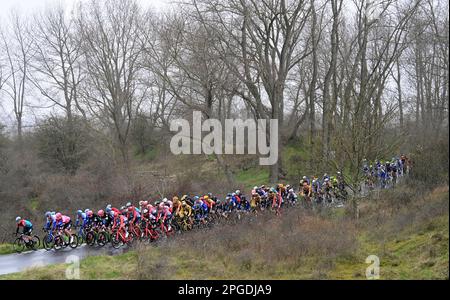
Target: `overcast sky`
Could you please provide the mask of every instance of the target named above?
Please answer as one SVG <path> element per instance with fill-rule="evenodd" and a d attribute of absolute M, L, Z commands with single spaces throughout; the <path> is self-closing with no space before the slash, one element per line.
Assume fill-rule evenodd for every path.
<path fill-rule="evenodd" d="M 3 18 L 7 16 L 11 8 L 17 8 L 24 12 L 28 11 L 28 12 L 39 9 L 44 8 L 47 6 L 57 3 L 61 3 L 71 7 L 78 0 L 0 0 L 0 17 Z M 137 1 L 145 6 L 150 5 L 157 9 L 166 9 L 171 0 L 139 0 Z M 90 0 L 79 0 L 83 2 L 87 2 Z"/>
<path fill-rule="evenodd" d="M 70 8 L 78 1 L 84 2 L 88 2 L 92 0 L 0 0 L 0 24 L 4 24 L 6 17 L 8 19 L 11 9 L 16 9 L 25 15 L 30 15 L 35 12 L 60 3 Z M 0 98 L 0 124 L 8 125 L 7 126 L 8 131 L 14 129 L 15 120 L 11 101 L 8 101 L 4 94 Z M 136 0 L 144 7 L 152 7 L 158 11 L 164 11 L 169 9 L 172 0 Z M 33 125 L 36 117 L 39 118 L 48 113 L 48 110 L 42 109 L 29 109 L 25 108 L 24 117 L 24 125 L 27 126 Z M 37 104 L 30 94 L 27 98 L 27 104 L 32 106 Z M 31 115 L 32 112 L 35 115 Z"/>

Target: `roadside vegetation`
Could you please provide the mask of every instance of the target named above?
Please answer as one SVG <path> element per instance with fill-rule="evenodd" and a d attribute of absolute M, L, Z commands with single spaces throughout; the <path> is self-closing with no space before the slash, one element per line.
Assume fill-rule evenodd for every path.
<path fill-rule="evenodd" d="M 284 279 L 365 279 L 368 265 L 364 262 L 369 255 L 377 255 L 380 260 L 380 279 L 449 279 L 449 190 L 447 185 L 438 186 L 423 195 L 407 182 L 393 190 L 375 193 L 360 203 L 360 218 L 356 220 L 342 208 L 320 213 L 307 212 L 300 209 L 287 212 L 280 217 L 265 215 L 252 222 L 245 219 L 235 226 L 229 225 L 185 234 L 156 246 L 140 245 L 128 252 L 117 256 L 92 256 L 81 261 L 81 279 Z M 0 279 L 65 279 L 66 265 L 61 264 L 28 270 L 24 272 L 1 276 Z"/>

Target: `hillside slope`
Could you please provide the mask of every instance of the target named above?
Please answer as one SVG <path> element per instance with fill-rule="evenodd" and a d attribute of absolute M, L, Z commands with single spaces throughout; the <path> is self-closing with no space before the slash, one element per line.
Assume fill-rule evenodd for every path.
<path fill-rule="evenodd" d="M 262 216 L 251 222 L 246 221 L 234 226 L 222 226 L 207 230 L 188 233 L 155 247 L 141 245 L 125 254 L 114 256 L 89 257 L 81 261 L 81 279 L 364 279 L 367 266 L 365 262 L 367 255 L 377 255 L 380 260 L 380 279 L 449 279 L 449 217 L 448 213 L 449 195 L 448 186 L 441 186 L 430 191 L 425 197 L 414 188 L 402 186 L 393 191 L 385 191 L 361 201 L 359 221 L 353 220 L 345 209 L 316 213 L 297 210 L 286 212 L 281 218 Z M 66 266 L 62 264 L 41 268 L 37 268 L 0 277 L 4 279 L 64 279 Z"/>

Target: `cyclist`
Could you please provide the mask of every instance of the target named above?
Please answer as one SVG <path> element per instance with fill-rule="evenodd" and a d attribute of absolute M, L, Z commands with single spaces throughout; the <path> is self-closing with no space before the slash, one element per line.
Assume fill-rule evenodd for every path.
<path fill-rule="evenodd" d="M 212 199 L 211 199 L 209 195 L 205 195 L 204 197 L 203 195 L 203 200 L 205 203 L 206 204 L 208 213 L 211 212 L 215 204 L 215 201 Z"/>
<path fill-rule="evenodd" d="M 170 211 L 169 206 L 163 205 L 161 206 L 160 204 L 159 209 L 158 216 L 156 221 L 157 221 L 161 220 L 161 224 L 164 224 L 167 229 L 167 231 L 169 231 L 171 230 L 171 226 L 170 221 L 171 223 L 172 214 Z M 164 203 L 163 201 L 162 203 Z"/>
<path fill-rule="evenodd" d="M 126 216 L 117 212 L 114 212 L 114 216 L 112 230 L 116 230 L 114 229 L 117 227 L 119 228 L 117 229 L 119 233 L 121 232 L 123 233 L 126 239 L 128 237 L 127 222 Z"/>
<path fill-rule="evenodd" d="M 141 218 L 140 212 L 139 212 L 137 208 L 132 205 L 129 205 L 127 209 L 126 218 L 128 219 L 131 224 L 137 225 L 139 222 Z"/>
<path fill-rule="evenodd" d="M 71 236 L 71 227 L 72 223 L 70 217 L 69 217 L 58 212 L 55 216 L 56 218 L 55 217 L 56 222 L 54 223 L 53 230 L 57 229 L 55 228 L 61 229 L 69 236 Z"/>
<path fill-rule="evenodd" d="M 87 215 L 82 210 L 78 210 L 76 220 L 75 227 L 81 226 L 83 228 L 85 227 L 87 220 Z"/>
<path fill-rule="evenodd" d="M 294 206 L 297 202 L 297 196 L 292 188 L 290 190 L 289 188 L 287 199 L 290 204 L 294 204 Z"/>
<path fill-rule="evenodd" d="M 303 184 L 300 190 L 300 195 L 305 202 L 306 204 L 310 204 L 311 200 L 311 195 L 312 191 L 311 187 L 308 183 L 307 181 L 303 181 Z"/>
<path fill-rule="evenodd" d="M 23 229 L 22 233 L 24 236 L 24 240 L 27 244 L 29 242 L 32 232 L 33 226 L 30 220 L 23 219 L 19 216 L 15 218 L 17 226 L 16 229 L 16 235 L 18 234 L 20 226 L 21 227 L 23 227 Z"/>
<path fill-rule="evenodd" d="M 181 207 L 181 202 L 178 197 L 179 196 L 174 196 L 172 199 L 172 213 L 176 215 L 177 215 L 177 213 Z"/>
<path fill-rule="evenodd" d="M 86 220 L 85 227 L 92 227 L 97 226 L 102 224 L 102 220 L 100 218 L 97 214 L 94 214 L 92 210 L 89 210 L 86 214 Z"/>
<path fill-rule="evenodd" d="M 323 190 L 322 192 L 325 196 L 325 200 L 327 200 L 330 204 L 332 201 L 331 193 L 332 191 L 332 184 L 328 177 L 324 181 L 322 188 Z"/>
<path fill-rule="evenodd" d="M 260 196 L 254 188 L 251 193 L 252 193 L 252 196 L 250 202 L 251 211 L 255 213 L 257 212 L 257 209 L 260 204 L 261 198 Z"/>
<path fill-rule="evenodd" d="M 232 193 L 232 200 L 234 203 L 234 207 L 236 207 L 239 211 L 241 208 L 241 199 L 239 195 L 235 193 Z M 237 192 L 240 192 L 238 189 Z"/>
<path fill-rule="evenodd" d="M 43 229 L 47 231 L 51 229 L 52 225 L 55 223 L 56 219 L 55 214 L 52 214 L 54 213 L 48 211 L 48 212 L 45 213 L 46 223 Z"/>
<path fill-rule="evenodd" d="M 277 208 L 277 211 L 279 211 L 281 207 L 282 201 L 281 195 L 278 193 L 276 189 L 272 187 L 269 191 L 269 201 L 272 201 L 272 209 L 275 208 Z"/>
<path fill-rule="evenodd" d="M 99 210 L 97 213 L 98 216 L 102 222 L 103 225 L 107 228 L 108 228 L 112 225 L 113 221 L 113 217 L 109 214 L 105 213 L 103 210 Z"/>
<path fill-rule="evenodd" d="M 205 203 L 197 196 L 195 196 L 194 199 L 195 199 L 193 207 L 192 207 L 194 211 L 194 216 L 197 221 L 199 221 L 199 220 L 203 222 L 204 220 L 206 210 L 207 212 L 207 207 Z"/>

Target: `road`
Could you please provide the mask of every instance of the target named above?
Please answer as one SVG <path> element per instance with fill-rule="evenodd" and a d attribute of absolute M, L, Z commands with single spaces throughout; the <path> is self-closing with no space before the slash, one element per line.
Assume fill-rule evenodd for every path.
<path fill-rule="evenodd" d="M 0 255 L 0 275 L 19 272 L 31 267 L 43 266 L 52 264 L 63 263 L 70 263 L 71 256 L 76 256 L 80 259 L 94 255 L 116 255 L 125 252 L 127 248 L 114 249 L 109 244 L 102 248 L 94 247 L 89 247 L 84 244 L 80 247 L 73 249 L 68 248 L 57 251 L 53 250 L 47 251 L 43 249 L 36 251 L 29 251 L 19 254 Z M 366 196 L 369 192 L 363 183 L 361 186 L 361 196 Z"/>
<path fill-rule="evenodd" d="M 18 254 L 14 254 L 0 255 L 0 275 L 18 272 L 22 271 L 28 268 L 60 263 L 70 263 L 74 256 L 78 257 L 80 259 L 94 255 L 116 255 L 126 251 L 126 247 L 118 249 L 115 249 L 108 245 L 100 249 L 96 247 L 91 248 L 85 244 L 75 249 L 68 248 L 57 251 L 53 250 L 47 251 L 43 249 L 35 251 L 28 251 Z"/>

